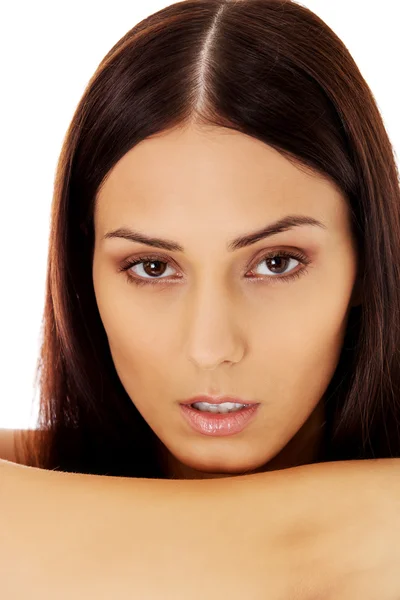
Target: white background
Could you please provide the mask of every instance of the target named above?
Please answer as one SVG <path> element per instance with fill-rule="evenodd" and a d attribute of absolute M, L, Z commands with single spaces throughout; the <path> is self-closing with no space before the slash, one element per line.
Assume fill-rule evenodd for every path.
<path fill-rule="evenodd" d="M 140 20 L 173 2 L 145 0 L 81 1 L 10 0 L 0 8 L 0 115 L 1 121 L 0 166 L 0 197 L 1 223 L 0 246 L 1 286 L 0 291 L 0 428 L 26 428 L 36 426 L 39 391 L 34 385 L 41 335 L 41 321 L 43 312 L 50 210 L 56 164 L 66 130 L 86 85 L 102 58 L 119 39 Z M 358 65 L 376 99 L 397 157 L 400 151 L 399 85 L 398 79 L 400 52 L 399 27 L 400 3 L 396 0 L 382 0 L 378 3 L 361 0 L 303 0 L 302 4 L 320 16 L 344 42 Z"/>

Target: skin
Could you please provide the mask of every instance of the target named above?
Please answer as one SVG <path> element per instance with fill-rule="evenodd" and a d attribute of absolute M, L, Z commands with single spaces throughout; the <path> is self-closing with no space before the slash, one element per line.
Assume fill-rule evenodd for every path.
<path fill-rule="evenodd" d="M 93 281 L 96 298 L 117 373 L 130 398 L 159 439 L 165 468 L 169 477 L 184 479 L 221 477 L 286 468 L 318 461 L 322 447 L 325 416 L 323 398 L 339 359 L 350 308 L 360 303 L 357 249 L 350 229 L 350 217 L 345 197 L 331 180 L 299 167 L 259 140 L 229 129 L 189 125 L 158 134 L 139 143 L 114 166 L 97 196 L 94 215 L 95 243 L 93 262 Z M 192 430 L 182 417 L 178 402 L 201 393 L 232 395 L 261 402 L 257 416 L 241 433 L 224 437 L 205 436 Z M 325 227 L 299 226 L 231 252 L 226 248 L 230 240 L 261 228 L 287 215 L 305 215 L 320 220 Z M 129 227 L 150 236 L 175 241 L 184 247 L 184 252 L 160 249 L 121 238 L 104 238 L 105 234 L 120 227 Z M 162 263 L 143 262 L 130 268 L 131 276 L 156 284 L 139 286 L 128 282 L 127 273 L 119 270 L 124 260 L 149 255 Z M 307 266 L 297 259 L 264 260 L 268 251 L 299 251 L 310 261 Z M 308 272 L 291 280 L 283 278 L 306 268 Z"/>

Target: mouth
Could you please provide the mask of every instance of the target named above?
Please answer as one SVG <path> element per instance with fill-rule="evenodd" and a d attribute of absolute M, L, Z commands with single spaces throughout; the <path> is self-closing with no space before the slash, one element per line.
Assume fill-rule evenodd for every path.
<path fill-rule="evenodd" d="M 238 397 L 234 396 L 221 396 L 223 395 L 215 396 L 203 394 L 201 395 L 195 396 L 181 402 L 179 403 L 182 405 L 193 405 L 202 403 L 207 404 L 211 406 L 215 405 L 228 404 L 238 404 L 242 406 L 246 406 L 259 404 L 259 402 Z"/>
<path fill-rule="evenodd" d="M 187 423 L 195 431 L 201 434 L 211 436 L 228 436 L 240 433 L 255 418 L 261 403 L 241 404 L 241 408 L 225 408 L 223 404 L 206 407 L 200 408 L 196 402 L 197 407 L 187 403 L 181 403 L 180 406 L 182 415 Z"/>

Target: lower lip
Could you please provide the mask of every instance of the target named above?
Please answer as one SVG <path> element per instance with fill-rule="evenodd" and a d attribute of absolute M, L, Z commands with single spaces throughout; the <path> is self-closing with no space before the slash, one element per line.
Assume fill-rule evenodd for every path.
<path fill-rule="evenodd" d="M 180 406 L 184 417 L 194 430 L 204 435 L 213 436 L 227 436 L 239 433 L 244 429 L 255 416 L 258 408 L 261 404 L 256 404 L 240 410 L 236 412 L 226 413 L 224 414 L 198 411 L 190 406 L 181 404 Z"/>

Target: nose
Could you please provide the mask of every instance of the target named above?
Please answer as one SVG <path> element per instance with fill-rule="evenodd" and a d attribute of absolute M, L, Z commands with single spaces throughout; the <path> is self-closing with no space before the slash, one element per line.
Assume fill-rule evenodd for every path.
<path fill-rule="evenodd" d="M 246 346 L 244 333 L 240 328 L 233 304 L 233 297 L 227 297 L 226 292 L 217 294 L 214 289 L 213 293 L 203 293 L 193 304 L 189 312 L 187 332 L 187 345 L 186 349 L 189 360 L 202 370 L 212 370 L 224 363 L 230 364 L 238 363 L 243 357 Z"/>

